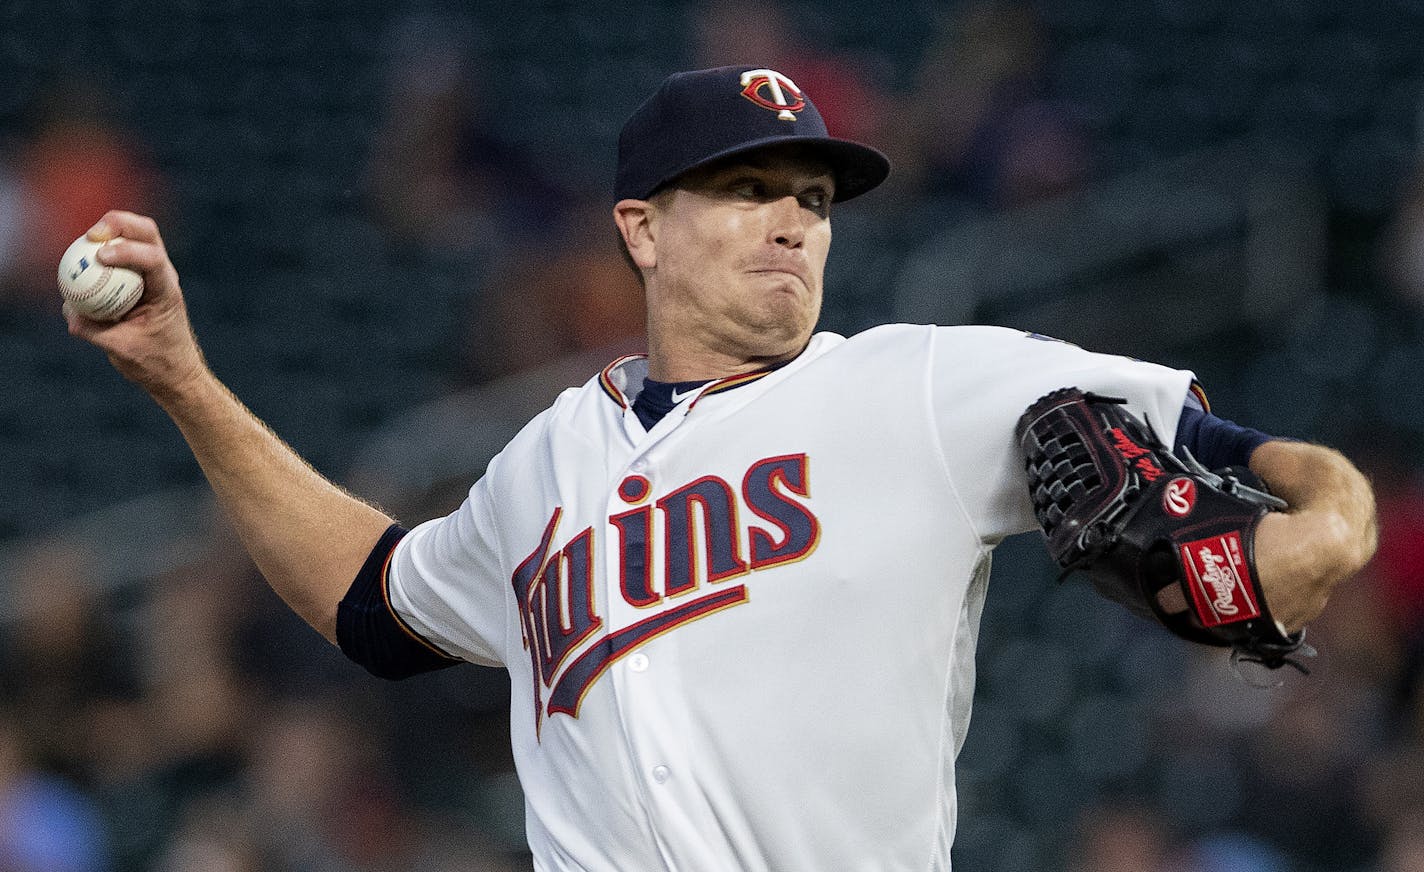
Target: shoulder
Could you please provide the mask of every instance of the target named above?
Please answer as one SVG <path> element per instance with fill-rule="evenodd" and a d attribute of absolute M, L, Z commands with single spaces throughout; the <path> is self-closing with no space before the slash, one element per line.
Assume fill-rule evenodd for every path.
<path fill-rule="evenodd" d="M 1020 363 L 1026 359 L 1041 358 L 1061 358 L 1090 354 L 1074 345 L 1042 334 L 1005 327 L 985 325 L 948 326 L 895 323 L 873 327 L 842 341 L 842 345 L 832 350 L 839 356 L 869 358 L 902 363 L 917 357 L 959 364 L 991 364 L 997 360 Z"/>
<path fill-rule="evenodd" d="M 1014 417 L 1034 399 L 1051 390 L 1071 386 L 1129 399 L 1138 408 L 1152 408 L 1155 421 L 1168 420 L 1163 410 L 1171 407 L 1170 421 L 1174 422 L 1192 378 L 1191 373 L 1117 354 L 1097 352 L 1037 332 L 989 325 L 944 326 L 896 324 L 870 329 L 846 342 L 847 347 L 862 345 L 866 352 L 861 358 L 898 366 L 901 376 L 923 373 L 933 386 L 935 402 L 944 407 L 985 409 L 995 405 Z"/>
<path fill-rule="evenodd" d="M 1070 342 L 1037 332 L 999 326 L 977 325 L 933 327 L 938 354 L 958 358 L 1010 358 L 1019 361 L 1036 358 L 1065 358 L 1092 353 Z"/>
<path fill-rule="evenodd" d="M 1035 368 L 1071 370 L 1088 367 L 1096 370 L 1119 369 L 1126 371 L 1175 371 L 1168 367 L 1118 354 L 1090 350 L 1042 333 L 1007 327 L 987 325 L 946 326 L 896 323 L 870 328 L 847 339 L 835 337 L 838 343 L 821 351 L 824 356 L 859 361 L 882 361 L 888 364 L 903 364 L 915 358 L 929 358 L 939 367 L 949 366 L 964 375 L 1007 369 L 1021 372 Z M 818 338 L 835 334 L 816 334 Z"/>
<path fill-rule="evenodd" d="M 948 367 L 965 376 L 986 373 L 1002 367 L 1017 367 L 1027 358 L 1044 355 L 1062 355 L 1064 348 L 1086 353 L 1066 343 L 1018 330 L 994 326 L 943 326 L 919 324 L 891 323 L 869 328 L 848 338 L 829 333 L 817 333 L 806 353 L 815 359 L 817 371 L 855 372 L 870 375 L 881 373 L 903 379 L 917 372 L 926 373 Z"/>
<path fill-rule="evenodd" d="M 820 333 L 816 334 L 808 351 L 825 358 L 845 361 L 873 359 L 901 359 L 914 354 L 926 347 L 931 340 L 931 333 L 935 328 L 925 325 L 901 324 L 897 323 L 875 326 L 847 337 L 832 333 Z"/>
<path fill-rule="evenodd" d="M 1162 365 L 1111 352 L 1088 349 L 1043 333 L 1004 327 L 976 326 L 934 327 L 936 360 L 959 368 L 974 365 L 977 370 L 1011 369 L 1015 371 L 1052 370 L 1068 372 L 1084 369 L 1130 373 L 1164 374 L 1178 371 Z"/>
<path fill-rule="evenodd" d="M 533 418 L 514 441 L 546 437 L 550 434 L 562 431 L 579 432 L 598 425 L 600 421 L 616 419 L 621 416 L 622 407 L 618 398 L 610 395 L 600 383 L 599 376 L 595 376 L 583 385 L 567 388 L 558 395 L 548 408 Z"/>
<path fill-rule="evenodd" d="M 532 455 L 549 453 L 552 443 L 598 432 L 620 420 L 622 411 L 621 401 L 604 387 L 600 372 L 581 385 L 567 388 L 560 392 L 551 404 L 528 421 L 506 445 L 498 459 L 506 468 L 515 469 L 525 468 Z"/>
<path fill-rule="evenodd" d="M 1038 346 L 1061 348 L 1077 348 L 1070 343 L 1042 334 L 1008 327 L 988 325 L 963 325 L 947 326 L 927 324 L 890 323 L 869 328 L 844 341 L 852 347 L 901 344 L 908 340 L 914 342 L 931 342 L 946 349 L 971 350 L 995 349 L 1009 351 Z"/>

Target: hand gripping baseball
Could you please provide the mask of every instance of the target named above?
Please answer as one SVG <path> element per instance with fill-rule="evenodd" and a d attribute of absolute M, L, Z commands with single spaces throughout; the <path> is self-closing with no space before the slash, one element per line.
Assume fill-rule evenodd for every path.
<path fill-rule="evenodd" d="M 1254 553 L 1255 528 L 1265 513 L 1287 508 L 1245 470 L 1208 471 L 1188 454 L 1180 458 L 1157 441 L 1150 431 L 1123 407 L 1124 401 L 1065 388 L 1041 397 L 1021 416 L 1015 431 L 1024 455 L 1035 512 L 1055 562 L 1067 573 L 1081 569 L 1089 574 L 1099 592 L 1141 616 L 1154 619 L 1182 638 L 1204 644 L 1233 647 L 1236 657 L 1276 668 L 1288 664 L 1305 671 L 1295 653 L 1307 654 L 1302 633 L 1289 633 L 1271 616 L 1258 577 Z M 1161 594 L 1176 585 L 1186 605 L 1185 611 L 1167 611 Z"/>
<path fill-rule="evenodd" d="M 142 300 L 117 322 L 102 322 L 83 317 L 66 304 L 64 313 L 71 334 L 90 342 L 104 351 L 119 372 L 160 399 L 179 391 L 184 384 L 207 373 L 207 367 L 193 335 L 176 272 L 153 218 L 117 210 L 108 212 L 86 234 L 89 239 L 104 243 L 97 252 L 98 259 L 106 265 L 130 268 L 142 275 L 145 288 Z"/>

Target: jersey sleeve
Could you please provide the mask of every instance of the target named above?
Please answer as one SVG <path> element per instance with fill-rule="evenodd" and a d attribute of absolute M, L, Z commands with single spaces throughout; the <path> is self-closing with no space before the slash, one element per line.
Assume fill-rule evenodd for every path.
<path fill-rule="evenodd" d="M 1192 373 L 1116 355 L 1091 352 L 1074 345 L 1038 335 L 996 327 L 938 327 L 931 353 L 931 396 L 946 472 L 981 540 L 991 545 L 1009 535 L 1037 529 L 1026 482 L 1023 457 L 1014 436 L 1014 427 L 1024 410 L 1043 394 L 1064 387 L 1076 387 L 1089 392 L 1125 398 L 1130 411 L 1148 424 L 1163 444 L 1174 444 L 1177 426 L 1193 378 Z"/>
<path fill-rule="evenodd" d="M 509 587 L 501 563 L 494 484 L 497 456 L 487 472 L 471 489 L 465 501 L 453 514 L 415 526 L 396 546 L 389 568 L 388 589 L 391 607 L 414 633 L 449 655 L 483 665 L 502 666 L 505 659 Z"/>
<path fill-rule="evenodd" d="M 343 653 L 377 677 L 396 680 L 462 663 L 430 643 L 406 625 L 391 607 L 387 593 L 387 580 L 390 558 L 398 542 L 408 531 L 397 524 L 391 524 L 372 549 L 349 589 L 338 605 L 336 632 L 339 646 Z"/>

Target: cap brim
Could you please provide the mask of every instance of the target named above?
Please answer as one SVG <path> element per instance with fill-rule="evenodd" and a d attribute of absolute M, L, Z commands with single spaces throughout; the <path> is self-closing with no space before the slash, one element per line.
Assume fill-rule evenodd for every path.
<path fill-rule="evenodd" d="M 824 158 L 830 166 L 835 182 L 835 192 L 831 201 L 840 202 L 854 198 L 875 188 L 887 178 L 890 171 L 890 162 L 884 154 L 872 147 L 848 140 L 816 136 L 778 135 L 741 143 L 734 147 L 710 155 L 659 183 L 649 195 L 670 185 L 679 177 L 691 171 L 719 162 L 728 158 L 773 147 L 794 145 L 806 148 Z"/>

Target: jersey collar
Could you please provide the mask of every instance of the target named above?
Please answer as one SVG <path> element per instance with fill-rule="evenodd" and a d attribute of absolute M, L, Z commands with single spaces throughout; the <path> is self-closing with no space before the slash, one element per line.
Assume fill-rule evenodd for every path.
<path fill-rule="evenodd" d="M 599 383 L 604 394 L 622 409 L 630 408 L 648 373 L 647 354 L 631 354 L 615 359 L 599 374 Z M 726 392 L 755 382 L 783 369 L 818 356 L 827 346 L 844 339 L 836 334 L 823 332 L 813 335 L 805 350 L 794 359 L 756 371 L 731 376 L 709 382 L 698 391 L 698 395 L 689 406 L 689 410 L 708 395 Z"/>
<path fill-rule="evenodd" d="M 615 359 L 602 370 L 599 377 L 599 384 L 605 394 L 623 409 L 631 407 L 630 391 L 632 387 L 631 396 L 635 396 L 648 372 L 647 354 L 630 354 Z"/>

